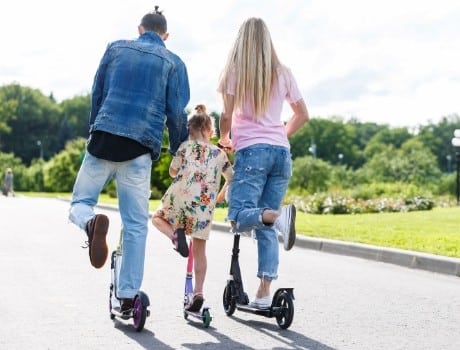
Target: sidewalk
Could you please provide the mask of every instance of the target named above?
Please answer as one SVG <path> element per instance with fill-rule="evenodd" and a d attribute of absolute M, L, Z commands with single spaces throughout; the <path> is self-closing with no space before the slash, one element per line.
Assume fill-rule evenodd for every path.
<path fill-rule="evenodd" d="M 314 238 L 308 237 L 298 234 L 296 238 L 295 247 L 315 250 L 335 254 L 350 256 L 387 263 L 398 265 L 400 266 L 460 277 L 460 259 L 436 255 L 398 249 L 381 247 L 369 245 L 328 239 Z M 226 233 L 230 233 L 230 225 L 223 223 L 213 222 L 212 229 L 218 231 Z M 118 210 L 117 206 L 100 204 L 99 207 L 107 209 Z"/>

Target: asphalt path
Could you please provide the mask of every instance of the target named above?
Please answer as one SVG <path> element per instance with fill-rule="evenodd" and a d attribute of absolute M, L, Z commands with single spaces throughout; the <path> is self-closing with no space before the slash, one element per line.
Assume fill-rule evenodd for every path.
<path fill-rule="evenodd" d="M 208 272 L 205 287 L 205 305 L 209 306 L 213 319 L 208 329 L 197 319 L 184 320 L 182 308 L 186 260 L 173 250 L 170 242 L 150 225 L 147 247 L 143 289 L 149 296 L 151 313 L 142 332 L 136 332 L 130 321 L 111 321 L 109 315 L 109 295 L 110 269 L 109 262 L 99 271 L 90 266 L 87 250 L 80 247 L 85 241 L 85 234 L 67 220 L 68 203 L 61 200 L 18 197 L 0 197 L 0 270 L 1 274 L 0 291 L 0 349 L 254 349 L 308 349 L 331 350 L 353 349 L 362 350 L 394 349 L 415 350 L 431 349 L 460 350 L 460 279 L 455 276 L 407 268 L 391 264 L 295 247 L 290 251 L 280 250 L 280 278 L 272 283 L 273 288 L 294 287 L 295 313 L 293 323 L 288 330 L 281 330 L 274 319 L 236 311 L 232 317 L 226 316 L 222 306 L 222 294 L 228 274 L 233 235 L 213 230 L 208 245 Z M 256 272 L 256 244 L 250 237 L 241 237 L 240 263 L 246 290 L 250 296 L 257 286 Z M 115 248 L 119 237 L 120 218 L 117 210 L 97 209 L 110 217 L 109 240 L 110 251 Z"/>

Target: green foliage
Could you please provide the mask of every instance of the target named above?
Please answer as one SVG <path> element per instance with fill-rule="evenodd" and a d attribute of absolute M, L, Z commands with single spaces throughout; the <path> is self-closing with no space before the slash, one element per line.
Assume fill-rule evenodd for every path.
<path fill-rule="evenodd" d="M 11 84 L 0 87 L 0 150 L 4 152 L 12 152 L 27 165 L 31 164 L 33 160 L 42 156 L 47 160 L 63 149 L 68 141 L 80 137 L 88 137 L 88 117 L 90 102 L 89 95 L 75 97 L 57 104 L 53 96 L 45 96 L 39 90 L 21 86 L 17 84 Z"/>
<path fill-rule="evenodd" d="M 62 149 L 67 141 L 81 137 L 86 138 L 89 136 L 89 129 L 88 125 L 90 104 L 90 95 L 85 95 L 83 96 L 79 96 L 63 101 L 60 105 L 62 111 L 62 115 L 59 127 L 59 143 Z"/>
<path fill-rule="evenodd" d="M 314 214 L 355 214 L 374 213 L 397 212 L 404 212 L 426 210 L 430 210 L 434 208 L 435 204 L 431 198 L 418 196 L 405 198 L 398 197 L 396 198 L 381 197 L 369 199 L 355 199 L 350 197 L 346 197 L 336 193 L 321 193 L 309 196 L 293 198 L 292 200 L 298 209 L 304 212 Z"/>
<path fill-rule="evenodd" d="M 152 186 L 151 188 L 151 192 L 150 199 L 154 200 L 158 200 L 162 198 L 163 196 L 163 192 L 156 188 L 157 187 Z"/>
<path fill-rule="evenodd" d="M 404 128 L 392 128 L 374 123 L 363 123 L 353 119 L 347 122 L 337 116 L 328 118 L 314 117 L 289 139 L 294 162 L 293 174 L 288 193 L 309 194 L 324 192 L 336 192 L 355 198 L 357 193 L 361 193 L 361 197 L 373 196 L 380 191 L 387 193 L 392 192 L 387 188 L 382 190 L 382 185 L 395 183 L 402 193 L 412 192 L 413 196 L 437 195 L 453 197 L 456 191 L 455 175 L 451 172 L 455 169 L 455 157 L 451 142 L 454 129 L 460 129 L 460 116 L 455 114 L 444 117 L 440 122 L 421 126 L 417 132 Z M 8 161 L 15 167 L 15 188 L 22 190 L 58 190 L 71 188 L 79 167 L 84 148 L 84 140 L 74 153 L 66 148 L 71 140 L 86 139 L 88 135 L 88 116 L 90 105 L 90 95 L 77 96 L 59 103 L 52 96 L 45 96 L 38 90 L 14 84 L 0 86 L 0 152 L 11 155 Z M 152 175 L 152 197 L 160 198 L 171 182 L 169 174 L 170 153 L 163 153 L 159 161 L 153 164 Z M 219 122 L 219 113 L 211 112 L 216 128 Z M 168 145 L 168 135 L 165 129 L 163 145 Z M 313 144 L 317 147 L 314 156 L 309 150 Z M 217 129 L 214 144 L 218 138 L 219 131 Z M 228 156 L 233 162 L 234 153 Z M 340 207 L 332 211 L 341 211 Z"/>
<path fill-rule="evenodd" d="M 44 174 L 44 180 L 45 190 L 52 192 L 61 192 L 72 191 L 73 185 L 81 163 L 86 144 L 86 140 L 84 138 L 80 138 L 67 143 L 65 149 L 56 155 L 46 163 L 43 170 Z"/>
<path fill-rule="evenodd" d="M 102 193 L 106 193 L 110 198 L 116 198 L 118 197 L 117 194 L 116 182 L 114 180 L 110 180 L 106 185 L 103 190 Z"/>
<path fill-rule="evenodd" d="M 293 172 L 289 186 L 290 189 L 297 189 L 301 192 L 311 193 L 320 192 L 327 190 L 332 166 L 320 159 L 314 158 L 310 156 L 296 158 L 293 162 Z"/>
<path fill-rule="evenodd" d="M 451 173 L 449 174 L 445 174 L 441 175 L 437 182 L 437 186 L 434 187 L 434 192 L 433 194 L 440 196 L 446 195 L 450 195 L 456 193 L 456 173 Z"/>
<path fill-rule="evenodd" d="M 417 139 L 436 156 L 438 165 L 441 170 L 445 172 L 450 172 L 455 164 L 454 148 L 451 143 L 453 136 L 454 129 L 460 129 L 460 116 L 457 114 L 450 114 L 452 115 L 445 116 L 436 124 L 432 122 L 427 125 L 420 127 L 419 133 L 414 137 Z"/>
<path fill-rule="evenodd" d="M 42 149 L 45 159 L 49 154 L 53 154 L 60 148 L 57 142 L 58 136 L 60 113 L 60 109 L 58 105 L 48 97 L 44 96 L 39 90 L 22 87 L 16 84 L 12 84 L 3 87 L 1 96 L 0 105 L 5 103 L 9 107 L 6 112 L 11 113 L 8 124 L 12 131 L 2 136 L 2 150 L 6 152 L 12 152 L 26 164 L 30 164 L 31 160 L 39 157 Z M 1 120 L 6 117 L 0 117 Z M 37 143 L 40 141 L 41 146 Z"/>
<path fill-rule="evenodd" d="M 159 160 L 153 163 L 151 174 L 151 181 L 152 187 L 162 192 L 166 191 L 166 190 L 172 182 L 172 178 L 169 174 L 169 169 L 170 163 L 172 159 L 172 155 L 168 152 L 161 153 L 161 155 Z"/>
<path fill-rule="evenodd" d="M 323 159 L 331 164 L 339 164 L 343 162 L 350 166 L 356 166 L 360 163 L 361 159 L 360 151 L 356 142 L 356 130 L 354 126 L 350 124 L 344 124 L 341 118 L 337 117 L 329 119 L 313 118 L 296 133 L 290 139 L 292 157 L 294 159 L 308 155 L 312 155 L 317 158 Z M 316 148 L 313 155 L 310 147 Z M 342 158 L 338 157 L 342 154 Z"/>
<path fill-rule="evenodd" d="M 423 185 L 434 181 L 438 179 L 441 173 L 437 165 L 436 159 L 429 150 L 416 140 L 410 140 L 403 144 L 400 149 L 396 149 L 393 145 L 388 145 L 376 152 L 372 157 L 364 166 L 357 171 L 357 176 L 362 179 L 372 180 L 379 182 L 398 182 L 413 183 L 417 185 Z"/>
<path fill-rule="evenodd" d="M 373 199 L 381 197 L 397 197 L 399 196 L 405 198 L 416 197 L 414 196 L 423 195 L 429 196 L 432 194 L 424 188 L 420 188 L 413 184 L 409 184 L 401 182 L 388 183 L 380 182 L 374 182 L 369 184 L 362 184 L 352 188 L 350 192 L 350 196 L 354 199 Z"/>
<path fill-rule="evenodd" d="M 412 136 L 406 128 L 395 128 L 393 129 L 387 128 L 381 130 L 374 135 L 369 141 L 364 150 L 364 153 L 367 159 L 371 158 L 375 155 L 379 153 L 384 152 L 386 148 L 390 145 L 397 149 L 401 147 L 401 145 L 412 137 Z"/>
<path fill-rule="evenodd" d="M 44 178 L 43 169 L 46 162 L 42 159 L 36 159 L 32 161 L 30 166 L 26 169 L 25 184 L 24 188 L 30 191 L 37 192 L 41 192 L 45 190 L 44 182 Z"/>

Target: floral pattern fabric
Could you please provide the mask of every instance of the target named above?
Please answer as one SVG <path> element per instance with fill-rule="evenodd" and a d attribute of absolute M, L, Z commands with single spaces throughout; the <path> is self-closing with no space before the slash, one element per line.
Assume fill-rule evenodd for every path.
<path fill-rule="evenodd" d="M 216 203 L 216 197 L 220 189 L 222 175 L 229 182 L 233 177 L 233 168 L 227 157 L 226 153 L 213 144 L 190 140 L 182 143 L 172 160 L 170 166 L 179 171 L 162 199 L 162 205 L 155 214 L 168 222 L 175 228 L 184 228 L 187 234 L 194 238 L 209 239 L 211 224 Z"/>

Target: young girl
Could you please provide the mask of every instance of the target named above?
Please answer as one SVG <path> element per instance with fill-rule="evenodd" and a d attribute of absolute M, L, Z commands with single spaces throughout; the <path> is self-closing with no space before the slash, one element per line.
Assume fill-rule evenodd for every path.
<path fill-rule="evenodd" d="M 225 152 L 209 142 L 213 132 L 212 120 L 206 113 L 205 105 L 199 105 L 195 108 L 196 112 L 188 121 L 189 139 L 181 144 L 176 154 L 171 162 L 169 171 L 174 180 L 162 198 L 162 206 L 153 214 L 152 221 L 154 226 L 172 240 L 176 250 L 183 256 L 187 257 L 189 253 L 185 235 L 190 235 L 192 239 L 192 251 L 194 258 L 194 273 L 195 279 L 194 296 L 186 309 L 190 311 L 199 311 L 203 303 L 203 287 L 207 266 L 207 261 L 205 252 L 206 242 L 209 238 L 214 210 L 216 203 L 224 200 L 226 189 L 233 176 L 233 169 Z M 224 187 L 219 191 L 222 175 L 225 180 Z"/>

